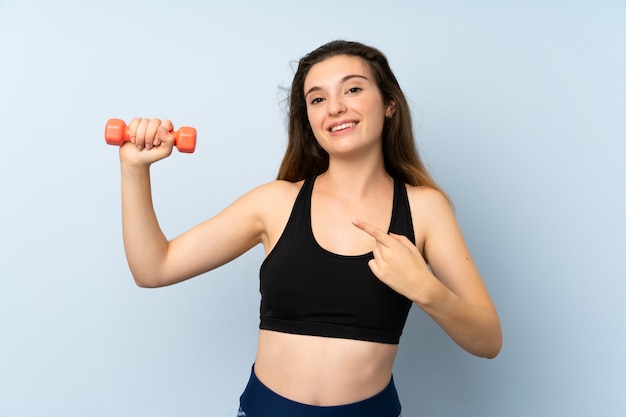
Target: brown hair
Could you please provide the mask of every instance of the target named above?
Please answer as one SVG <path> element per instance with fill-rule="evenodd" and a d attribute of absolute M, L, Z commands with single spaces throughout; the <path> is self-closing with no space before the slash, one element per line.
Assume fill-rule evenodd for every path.
<path fill-rule="evenodd" d="M 396 78 L 392 71 L 384 54 L 377 49 L 357 42 L 337 40 L 321 46 L 300 59 L 289 93 L 288 124 L 288 145 L 276 179 L 296 182 L 325 172 L 328 167 L 329 157 L 316 140 L 309 123 L 304 95 L 304 83 L 309 70 L 316 64 L 334 56 L 341 55 L 360 57 L 365 61 L 371 71 L 385 103 L 395 102 L 395 113 L 392 119 L 386 120 L 383 130 L 383 151 L 385 167 L 390 176 L 414 186 L 427 186 L 441 190 L 427 171 L 418 153 L 415 143 L 409 106 Z"/>

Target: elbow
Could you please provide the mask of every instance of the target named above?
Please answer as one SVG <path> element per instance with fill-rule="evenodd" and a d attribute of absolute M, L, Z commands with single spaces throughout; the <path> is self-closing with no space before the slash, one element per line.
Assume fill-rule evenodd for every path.
<path fill-rule="evenodd" d="M 503 343 L 502 335 L 500 330 L 494 337 L 489 343 L 485 345 L 482 351 L 478 356 L 488 359 L 494 359 L 498 356 L 501 351 Z"/>
<path fill-rule="evenodd" d="M 493 359 L 497 357 L 501 351 L 503 344 L 503 337 L 501 324 L 496 312 L 495 319 L 489 327 L 490 330 L 487 332 L 486 337 L 485 343 L 483 345 L 482 354 L 478 355 L 487 359 Z"/>
<path fill-rule="evenodd" d="M 157 288 L 162 286 L 154 276 L 148 276 L 141 274 L 133 273 L 133 278 L 136 285 L 141 288 Z"/>
<path fill-rule="evenodd" d="M 492 355 L 487 358 L 489 359 L 493 359 L 497 357 L 500 353 L 502 349 L 503 344 L 503 340 L 501 335 L 495 348 L 492 353 Z"/>
<path fill-rule="evenodd" d="M 465 350 L 469 353 L 477 357 L 487 359 L 495 359 L 499 354 L 501 350 L 502 345 L 500 341 L 500 343 L 491 343 L 484 345 L 479 348 L 472 349 L 466 348 Z"/>
<path fill-rule="evenodd" d="M 481 356 L 485 358 L 486 359 L 495 359 L 499 354 L 501 350 L 502 345 L 501 343 L 484 352 L 484 355 Z"/>
<path fill-rule="evenodd" d="M 155 288 L 159 286 L 155 285 L 149 281 L 142 280 L 135 278 L 135 280 L 134 280 L 137 287 L 142 288 Z"/>
<path fill-rule="evenodd" d="M 503 339 L 501 329 L 499 325 L 487 332 L 475 334 L 471 342 L 461 345 L 467 352 L 477 357 L 488 359 L 494 359 L 500 354 L 503 343 Z"/>
<path fill-rule="evenodd" d="M 148 281 L 144 281 L 136 279 L 135 280 L 135 284 L 140 288 L 156 288 L 159 286 L 154 284 Z"/>
<path fill-rule="evenodd" d="M 149 265 L 145 265 L 145 263 L 139 263 L 129 262 L 128 264 L 131 275 L 137 287 L 144 288 L 157 288 L 163 286 L 164 278 L 162 271 L 153 264 Z"/>
<path fill-rule="evenodd" d="M 182 281 L 187 278 L 177 276 L 173 276 L 169 274 L 164 274 L 160 272 L 154 271 L 146 271 L 138 272 L 131 269 L 132 275 L 135 283 L 138 287 L 143 288 L 157 288 L 169 286 L 177 283 Z"/>

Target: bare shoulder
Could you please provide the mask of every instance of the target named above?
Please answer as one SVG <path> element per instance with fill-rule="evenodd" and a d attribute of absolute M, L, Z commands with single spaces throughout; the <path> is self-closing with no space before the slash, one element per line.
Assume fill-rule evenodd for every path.
<path fill-rule="evenodd" d="M 263 184 L 257 188 L 264 190 L 269 193 L 274 193 L 278 195 L 285 193 L 289 194 L 294 192 L 298 193 L 304 181 L 292 182 L 283 180 L 276 180 Z"/>
<path fill-rule="evenodd" d="M 258 214 L 262 232 L 261 239 L 266 250 L 266 254 L 270 252 L 280 237 L 291 214 L 296 199 L 304 181 L 293 182 L 277 180 L 259 186 L 249 192 L 246 196 L 251 199 L 247 203 L 253 205 L 255 210 Z"/>
<path fill-rule="evenodd" d="M 450 200 L 444 193 L 432 187 L 407 185 L 407 193 L 412 213 L 428 217 L 442 215 L 453 215 L 453 208 Z"/>
<path fill-rule="evenodd" d="M 242 195 L 215 217 L 225 219 L 230 223 L 235 222 L 241 226 L 250 225 L 260 233 L 266 233 L 276 217 L 282 217 L 284 212 L 289 211 L 301 187 L 301 183 L 294 183 L 286 181 L 273 181 L 255 187 Z"/>
<path fill-rule="evenodd" d="M 423 247 L 425 251 L 427 242 L 444 235 L 458 234 L 458 227 L 456 218 L 451 201 L 444 193 L 431 187 L 407 185 L 407 190 L 413 223 L 417 247 Z"/>
<path fill-rule="evenodd" d="M 302 185 L 302 181 L 298 182 L 292 182 L 281 180 L 276 180 L 258 186 L 247 193 L 246 196 L 256 204 L 260 204 L 264 207 L 267 203 L 271 207 L 275 207 L 285 203 L 293 202 L 295 199 Z"/>

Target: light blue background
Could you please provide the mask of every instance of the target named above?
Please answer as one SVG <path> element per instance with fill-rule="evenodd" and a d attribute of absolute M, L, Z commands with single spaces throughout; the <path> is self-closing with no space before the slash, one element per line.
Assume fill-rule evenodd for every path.
<path fill-rule="evenodd" d="M 258 268 L 263 255 L 259 247 L 218 271 L 169 288 L 150 290 L 135 287 L 125 261 L 121 239 L 119 167 L 116 148 L 104 144 L 103 125 L 109 117 L 158 116 L 199 129 L 197 153 L 175 155 L 153 168 L 155 205 L 164 231 L 172 237 L 212 215 L 247 190 L 274 177 L 285 146 L 284 88 L 290 84 L 293 61 L 330 39 L 345 38 L 372 44 L 386 52 L 414 111 L 419 146 L 434 175 L 453 198 L 460 223 L 501 315 L 505 339 L 501 355 L 493 361 L 474 358 L 457 347 L 425 314 L 414 307 L 402 339 L 395 375 L 406 417 L 625 416 L 625 282 L 626 214 L 626 1 L 327 1 L 303 2 L 273 1 L 22 1 L 0 0 L 0 116 L 3 147 L 0 156 L 0 417 L 233 416 L 254 359 L 258 318 Z"/>

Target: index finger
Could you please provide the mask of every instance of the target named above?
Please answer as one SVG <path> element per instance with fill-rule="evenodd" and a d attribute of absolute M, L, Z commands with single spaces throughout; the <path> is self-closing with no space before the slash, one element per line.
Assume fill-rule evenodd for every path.
<path fill-rule="evenodd" d="M 174 127 L 172 122 L 168 119 L 164 119 L 161 123 L 161 127 L 162 125 L 168 132 L 172 132 L 174 131 Z"/>
<path fill-rule="evenodd" d="M 367 233 L 371 236 L 376 239 L 376 241 L 388 247 L 391 242 L 390 239 L 394 239 L 381 229 L 364 221 L 360 220 L 353 220 L 353 224 L 360 229 Z"/>

